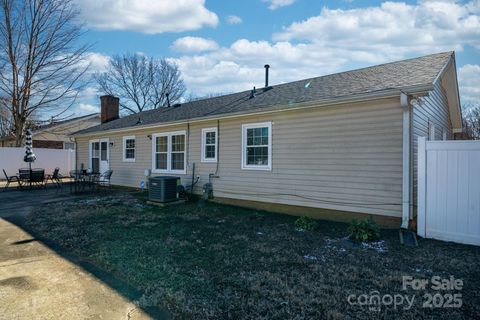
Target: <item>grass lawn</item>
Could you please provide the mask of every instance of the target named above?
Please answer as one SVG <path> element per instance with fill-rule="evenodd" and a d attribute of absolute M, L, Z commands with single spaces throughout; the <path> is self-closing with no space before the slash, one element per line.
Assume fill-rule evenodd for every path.
<path fill-rule="evenodd" d="M 54 241 L 67 250 L 89 261 L 140 289 L 144 294 L 138 303 L 142 306 L 157 306 L 170 312 L 174 318 L 215 319 L 303 319 L 322 318 L 341 319 L 348 318 L 363 319 L 382 318 L 427 319 L 434 318 L 467 319 L 480 318 L 480 248 L 428 240 L 419 240 L 419 248 L 400 246 L 397 230 L 382 230 L 381 241 L 369 246 L 353 244 L 345 240 L 348 224 L 320 221 L 317 230 L 306 232 L 296 229 L 294 223 L 296 217 L 209 203 L 193 203 L 163 208 L 147 205 L 141 197 L 126 193 L 120 194 L 40 207 L 28 217 L 27 223 L 37 234 Z M 411 276 L 416 279 L 429 279 L 433 276 L 448 278 L 452 276 L 463 281 L 463 288 L 459 290 L 434 291 L 429 284 L 425 290 L 402 289 L 402 276 Z M 381 295 L 415 296 L 413 306 L 407 310 L 407 302 L 394 308 L 386 299 L 384 305 L 362 305 L 361 294 L 374 295 Z M 427 293 L 441 295 L 461 293 L 461 308 L 423 308 Z M 358 304 L 347 302 L 349 295 L 356 295 L 350 300 Z"/>

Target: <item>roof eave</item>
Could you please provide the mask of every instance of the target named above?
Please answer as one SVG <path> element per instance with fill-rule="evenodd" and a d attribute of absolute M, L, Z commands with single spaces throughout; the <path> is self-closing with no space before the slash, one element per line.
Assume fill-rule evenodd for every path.
<path fill-rule="evenodd" d="M 40 128 L 36 130 L 33 131 L 33 134 L 36 134 L 51 130 L 53 128 L 59 128 L 73 124 L 77 122 L 88 120 L 92 119 L 96 117 L 100 117 L 98 113 L 96 113 L 88 116 L 80 117 L 79 119 L 75 119 L 71 121 L 69 121 L 65 123 L 60 123 L 56 125 L 51 126 L 46 128 Z"/>
<path fill-rule="evenodd" d="M 95 136 L 120 132 L 125 132 L 177 125 L 195 122 L 199 122 L 212 120 L 233 118 L 240 117 L 292 110 L 304 109 L 342 104 L 372 100 L 390 98 L 399 96 L 401 92 L 413 95 L 420 95 L 425 94 L 433 89 L 433 84 L 420 84 L 411 86 L 399 88 L 394 88 L 373 92 L 352 95 L 311 101 L 286 105 L 280 105 L 256 111 L 231 113 L 222 115 L 215 115 L 204 117 L 167 122 L 163 122 L 146 125 L 132 126 L 116 129 L 71 134 L 76 138 L 81 137 Z"/>
<path fill-rule="evenodd" d="M 450 113 L 450 117 L 453 129 L 453 132 L 458 133 L 463 131 L 463 125 L 462 114 L 457 75 L 456 62 L 454 53 L 453 52 L 450 58 L 440 72 L 434 84 L 440 82 L 447 94 L 448 104 L 449 109 Z"/>

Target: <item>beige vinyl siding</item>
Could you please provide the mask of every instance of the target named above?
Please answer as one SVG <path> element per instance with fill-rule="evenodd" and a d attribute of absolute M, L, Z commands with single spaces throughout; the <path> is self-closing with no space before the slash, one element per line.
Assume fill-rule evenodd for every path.
<path fill-rule="evenodd" d="M 447 140 L 451 140 L 453 136 L 448 103 L 446 92 L 441 83 L 441 77 L 435 84 L 433 90 L 429 92 L 428 96 L 420 98 L 418 103 L 413 108 L 412 125 L 413 159 L 412 200 L 413 208 L 412 213 L 415 217 L 416 213 L 417 197 L 417 164 L 418 136 L 429 137 L 429 122 L 433 123 L 435 126 L 435 140 L 443 140 L 442 133 L 444 130 L 446 133 Z"/>
<path fill-rule="evenodd" d="M 219 131 L 218 178 L 212 179 L 214 195 L 220 197 L 359 212 L 401 217 L 402 181 L 402 111 L 398 99 L 385 99 L 365 103 L 287 111 L 255 116 L 246 116 L 219 121 Z M 157 133 L 189 129 L 188 160 L 190 167 L 182 178 L 183 183 L 190 184 L 192 162 L 196 167 L 196 175 L 201 177 L 194 191 L 201 193 L 203 184 L 208 182 L 209 174 L 216 171 L 217 163 L 201 163 L 201 128 L 217 127 L 217 120 L 196 122 L 186 125 L 178 125 L 166 128 L 132 131 L 123 134 L 103 135 L 115 142 L 111 152 L 110 166 L 114 171 L 111 183 L 136 187 L 143 178 L 143 170 L 151 167 L 151 142 L 146 135 Z M 241 170 L 242 124 L 246 124 L 272 121 L 272 171 Z M 135 162 L 122 162 L 122 139 L 124 135 L 136 135 L 137 149 Z M 80 138 L 78 142 L 78 163 L 88 163 L 88 138 Z"/>

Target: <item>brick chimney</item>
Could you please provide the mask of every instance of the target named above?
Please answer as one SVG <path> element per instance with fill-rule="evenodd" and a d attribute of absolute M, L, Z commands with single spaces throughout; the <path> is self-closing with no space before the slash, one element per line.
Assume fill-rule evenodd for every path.
<path fill-rule="evenodd" d="M 105 123 L 119 118 L 119 99 L 120 98 L 109 95 L 105 95 L 100 97 L 101 105 L 101 123 Z"/>

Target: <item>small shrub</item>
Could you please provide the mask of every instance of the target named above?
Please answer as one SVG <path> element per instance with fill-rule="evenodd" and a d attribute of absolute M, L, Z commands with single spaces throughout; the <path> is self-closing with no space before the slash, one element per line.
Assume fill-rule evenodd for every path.
<path fill-rule="evenodd" d="M 362 220 L 353 219 L 349 226 L 348 230 L 350 233 L 350 239 L 360 242 L 364 242 L 376 240 L 380 237 L 380 229 L 377 223 L 370 217 Z"/>
<path fill-rule="evenodd" d="M 295 221 L 295 227 L 308 231 L 314 230 L 317 226 L 317 222 L 313 219 L 308 217 L 302 216 Z"/>

